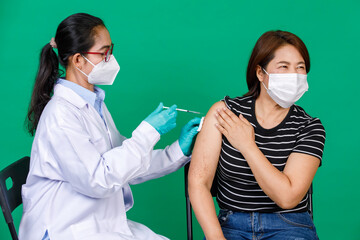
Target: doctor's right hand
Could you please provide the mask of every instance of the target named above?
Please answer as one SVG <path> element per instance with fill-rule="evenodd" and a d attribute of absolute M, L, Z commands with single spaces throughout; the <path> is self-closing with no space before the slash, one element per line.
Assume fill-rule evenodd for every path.
<path fill-rule="evenodd" d="M 175 128 L 176 124 L 177 111 L 175 109 L 178 107 L 175 105 L 171 106 L 168 110 L 163 110 L 163 103 L 161 102 L 154 112 L 153 112 L 144 120 L 147 122 L 158 131 L 160 135 L 162 135 L 168 132 L 174 128 Z"/>

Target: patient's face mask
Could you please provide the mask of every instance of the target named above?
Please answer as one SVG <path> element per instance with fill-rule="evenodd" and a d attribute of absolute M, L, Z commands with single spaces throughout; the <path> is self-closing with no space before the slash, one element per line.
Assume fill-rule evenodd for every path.
<path fill-rule="evenodd" d="M 268 74 L 264 68 L 263 71 L 269 76 L 268 89 L 262 81 L 262 83 L 270 97 L 279 105 L 284 108 L 288 108 L 301 98 L 302 95 L 308 90 L 307 75 L 304 74 L 292 73 Z"/>
<path fill-rule="evenodd" d="M 108 63 L 104 60 L 95 65 L 83 55 L 84 59 L 94 66 L 92 70 L 89 74 L 89 75 L 86 74 L 78 68 L 77 69 L 86 76 L 88 77 L 88 81 L 90 84 L 105 85 L 112 85 L 120 69 L 120 67 L 115 58 L 112 54 Z"/>

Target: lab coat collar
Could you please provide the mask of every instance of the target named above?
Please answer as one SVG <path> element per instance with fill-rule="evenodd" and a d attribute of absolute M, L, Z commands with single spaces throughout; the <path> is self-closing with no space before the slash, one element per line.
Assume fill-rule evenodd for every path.
<path fill-rule="evenodd" d="M 57 84 L 60 84 L 71 89 L 72 90 L 77 94 L 82 97 L 85 101 L 89 103 L 93 106 L 95 105 L 95 102 L 98 94 L 98 90 L 94 88 L 94 92 L 91 91 L 75 83 L 65 79 L 61 78 L 60 77 L 57 81 Z M 101 100 L 103 100 L 102 98 Z"/>
<path fill-rule="evenodd" d="M 60 84 L 56 84 L 54 88 L 54 96 L 52 97 L 60 97 L 66 100 L 71 103 L 75 106 L 80 109 L 86 106 L 88 107 L 88 103 L 80 96 L 71 89 L 67 87 Z"/>

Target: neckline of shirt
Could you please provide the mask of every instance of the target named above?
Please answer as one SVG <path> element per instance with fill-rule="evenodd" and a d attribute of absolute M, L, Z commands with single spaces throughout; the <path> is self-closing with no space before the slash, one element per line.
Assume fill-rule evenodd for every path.
<path fill-rule="evenodd" d="M 279 129 L 283 127 L 290 118 L 290 115 L 293 113 L 294 105 L 291 106 L 287 114 L 280 124 L 272 128 L 268 129 L 262 127 L 257 120 L 255 112 L 255 100 L 252 96 L 251 101 L 251 117 L 255 124 L 258 131 L 258 132 L 266 135 L 271 134 L 275 132 Z"/>

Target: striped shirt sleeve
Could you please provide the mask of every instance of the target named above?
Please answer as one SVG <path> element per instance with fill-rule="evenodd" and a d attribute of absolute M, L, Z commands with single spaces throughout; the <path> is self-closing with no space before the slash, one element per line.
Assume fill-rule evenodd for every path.
<path fill-rule="evenodd" d="M 322 162 L 322 158 L 324 147 L 325 139 L 326 137 L 325 130 L 319 118 L 313 118 L 313 119 L 309 121 L 307 125 L 303 128 L 299 135 L 298 135 L 295 147 L 293 151 L 294 152 L 302 153 L 311 155 L 316 157 L 320 159 L 320 162 Z"/>

